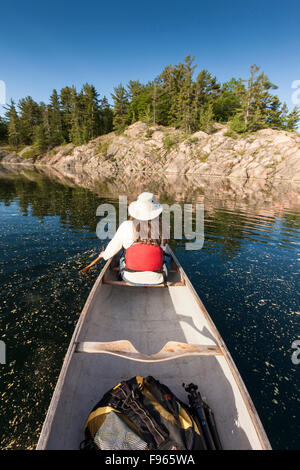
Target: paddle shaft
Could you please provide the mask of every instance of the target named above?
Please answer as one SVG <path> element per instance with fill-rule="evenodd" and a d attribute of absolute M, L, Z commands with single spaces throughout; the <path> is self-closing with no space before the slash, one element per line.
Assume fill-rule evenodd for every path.
<path fill-rule="evenodd" d="M 87 271 L 102 258 L 102 255 L 99 256 L 94 260 L 86 267 L 81 270 L 81 272 L 85 272 Z"/>

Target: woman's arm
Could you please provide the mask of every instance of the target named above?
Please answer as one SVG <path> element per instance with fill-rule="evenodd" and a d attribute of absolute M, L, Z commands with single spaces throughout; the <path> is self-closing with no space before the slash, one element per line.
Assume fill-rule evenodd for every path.
<path fill-rule="evenodd" d="M 132 222 L 130 221 L 124 221 L 119 227 L 111 241 L 108 244 L 102 255 L 103 259 L 107 260 L 114 256 L 117 253 L 123 248 L 124 244 L 124 242 L 129 240 L 133 238 L 132 226 Z"/>

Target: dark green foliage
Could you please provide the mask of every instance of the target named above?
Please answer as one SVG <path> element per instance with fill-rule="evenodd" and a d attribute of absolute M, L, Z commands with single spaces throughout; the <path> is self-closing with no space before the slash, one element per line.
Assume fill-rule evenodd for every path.
<path fill-rule="evenodd" d="M 60 101 L 62 116 L 62 126 L 63 136 L 65 141 L 69 141 L 69 140 L 71 133 L 71 119 L 73 100 L 73 93 L 74 87 L 63 87 L 65 88 L 61 89 L 60 96 Z"/>
<path fill-rule="evenodd" d="M 100 102 L 99 112 L 100 120 L 100 135 L 108 133 L 113 129 L 113 112 L 111 108 L 105 95 L 104 97 Z"/>
<path fill-rule="evenodd" d="M 214 125 L 215 119 L 214 121 L 213 105 L 212 103 L 208 103 L 201 108 L 199 119 L 199 129 L 209 134 L 211 134 L 214 130 Z"/>
<path fill-rule="evenodd" d="M 85 143 L 98 136 L 112 131 L 113 113 L 105 96 L 99 103 L 98 93 L 93 85 L 85 84 L 79 94 L 74 86 L 62 88 L 60 94 L 54 89 L 52 93 L 48 105 L 42 102 L 38 104 L 29 96 L 19 101 L 17 110 L 13 100 L 6 108 L 6 120 L 0 119 L 0 141 L 6 139 L 12 147 L 17 149 L 23 146 L 31 145 L 35 157 L 62 143 L 72 142 L 78 145 Z"/>
<path fill-rule="evenodd" d="M 0 116 L 0 142 L 5 142 L 7 140 L 8 136 L 8 126 L 7 121 Z"/>
<path fill-rule="evenodd" d="M 236 132 L 230 129 L 228 131 L 224 132 L 224 134 L 223 135 L 227 137 L 231 137 L 233 139 L 238 139 L 238 134 L 236 134 Z"/>
<path fill-rule="evenodd" d="M 273 92 L 277 88 L 264 73 L 259 73 L 259 68 L 255 65 L 251 66 L 249 79 L 245 80 L 233 78 L 222 85 L 218 83 L 217 79 L 206 70 L 201 70 L 193 81 L 193 73 L 195 68 L 193 64 L 194 58 L 190 56 L 186 56 L 183 63 L 166 66 L 160 76 L 153 81 L 144 86 L 138 81 L 130 81 L 128 85 L 128 92 L 126 96 L 125 89 L 117 88 L 120 97 L 115 94 L 115 111 L 114 116 L 115 129 L 122 131 L 127 125 L 139 120 L 144 120 L 147 124 L 155 123 L 183 129 L 189 133 L 201 129 L 209 133 L 213 131 L 215 122 L 230 123 L 231 129 L 237 133 L 249 132 L 268 127 L 276 129 L 296 129 L 299 118 L 296 111 L 289 114 L 284 112 L 284 106 Z M 119 106 L 123 99 L 124 106 Z"/>
<path fill-rule="evenodd" d="M 31 159 L 35 160 L 40 154 L 39 150 L 38 149 L 33 147 L 33 148 L 27 151 L 26 151 L 22 154 L 22 158 L 25 159 Z"/>
<path fill-rule="evenodd" d="M 131 124 L 137 121 L 143 121 L 150 125 L 157 124 L 167 126 L 174 126 L 190 133 L 200 130 L 210 133 L 214 131 L 214 122 L 229 123 L 229 134 L 233 136 L 246 132 L 251 132 L 268 127 L 273 129 L 295 131 L 300 120 L 300 112 L 297 107 L 289 113 L 286 104 L 282 104 L 273 91 L 277 88 L 255 64 L 251 66 L 248 80 L 233 78 L 221 85 L 214 76 L 204 69 L 193 79 L 195 69 L 194 58 L 188 55 L 183 62 L 175 65 L 167 65 L 159 76 L 144 85 L 138 80 L 130 80 L 126 88 L 121 84 L 116 87 L 111 95 L 113 100 L 113 110 L 110 106 L 106 97 L 100 98 L 94 86 L 86 83 L 79 92 L 72 86 L 62 88 L 59 94 L 55 89 L 50 98 L 49 104 L 37 103 L 29 96 L 19 101 L 17 109 L 13 100 L 6 109 L 5 119 L 0 119 L 0 141 L 7 140 L 12 147 L 18 148 L 31 144 L 36 151 L 43 153 L 60 144 L 71 142 L 77 145 L 83 144 L 100 135 L 115 131 L 121 134 Z"/>
<path fill-rule="evenodd" d="M 153 120 L 152 105 L 152 97 L 151 93 L 152 91 L 149 87 L 145 87 L 134 100 L 130 103 L 129 110 L 129 115 L 130 123 L 135 122 L 139 120 L 144 121 L 150 124 L 151 122 L 151 117 Z"/>
<path fill-rule="evenodd" d="M 100 132 L 100 118 L 98 110 L 99 110 L 99 102 L 98 98 L 99 96 L 94 86 L 86 83 L 82 88 L 81 97 L 82 109 L 83 131 L 83 141 L 86 142 L 98 136 Z"/>
<path fill-rule="evenodd" d="M 21 127 L 20 118 L 16 110 L 15 104 L 13 100 L 11 100 L 11 102 L 6 109 L 6 115 L 5 115 L 8 122 L 8 141 L 11 146 L 17 148 L 21 145 L 23 136 L 23 133 L 21 133 Z"/>
<path fill-rule="evenodd" d="M 275 129 L 281 129 L 282 127 L 283 118 L 285 109 L 277 96 L 272 96 L 270 100 L 269 109 L 268 107 L 267 116 L 267 120 L 269 127 L 271 127 Z"/>
<path fill-rule="evenodd" d="M 111 94 L 114 102 L 114 110 L 113 125 L 114 129 L 118 132 L 123 132 L 128 124 L 130 123 L 129 100 L 129 95 L 128 93 L 122 84 L 121 84 L 114 88 L 114 93 Z"/>
<path fill-rule="evenodd" d="M 217 82 L 216 77 L 213 77 L 207 70 L 202 70 L 198 75 L 196 81 L 194 85 L 194 94 L 195 96 L 194 101 L 193 112 L 195 127 L 195 129 L 203 127 L 203 120 L 207 120 L 207 117 L 203 117 L 206 115 L 208 116 L 208 109 L 209 111 L 209 117 L 215 118 L 213 107 L 213 105 L 221 93 L 221 87 Z"/>
<path fill-rule="evenodd" d="M 178 95 L 176 99 L 176 106 L 177 124 L 187 132 L 192 132 L 197 126 L 195 125 L 193 113 L 194 92 L 194 88 L 192 78 L 194 70 L 196 66 L 192 66 L 194 58 L 187 56 L 185 58 L 185 64 L 183 65 L 182 72 L 183 73 L 182 82 Z"/>
<path fill-rule="evenodd" d="M 48 147 L 49 143 L 49 137 L 46 133 L 46 131 L 43 125 L 44 124 L 40 124 L 36 126 L 35 125 L 34 133 L 33 146 L 37 151 L 40 154 L 46 151 Z"/>
<path fill-rule="evenodd" d="M 241 108 L 238 112 L 238 116 L 244 121 L 246 131 L 255 131 L 267 127 L 283 128 L 283 123 L 280 110 L 281 104 L 278 98 L 271 94 L 271 91 L 277 88 L 262 71 L 258 76 L 259 68 L 255 64 L 250 67 L 250 75 L 247 81 L 247 88 L 241 89 L 239 93 L 241 101 Z"/>
<path fill-rule="evenodd" d="M 178 143 L 178 138 L 175 137 L 177 136 L 172 136 L 167 134 L 164 138 L 164 146 L 166 150 L 169 150 Z"/>
<path fill-rule="evenodd" d="M 231 120 L 241 106 L 241 98 L 240 100 L 241 93 L 244 89 L 241 79 L 237 80 L 233 78 L 229 81 L 224 83 L 221 88 L 220 95 L 214 100 L 213 104 L 214 114 L 217 121 L 225 123 Z"/>
<path fill-rule="evenodd" d="M 230 130 L 236 133 L 242 133 L 246 132 L 246 125 L 244 121 L 240 115 L 238 114 L 236 114 L 233 118 L 230 124 Z"/>
<path fill-rule="evenodd" d="M 25 98 L 20 100 L 18 104 L 20 119 L 19 117 L 20 125 L 20 130 L 22 138 L 22 143 L 26 145 L 30 145 L 33 141 L 34 131 L 35 126 L 39 124 L 41 120 L 41 114 L 39 105 L 29 96 Z"/>
<path fill-rule="evenodd" d="M 128 96 L 131 102 L 132 102 L 143 92 L 144 88 L 144 87 L 138 80 L 136 81 L 130 80 L 127 86 L 128 90 Z"/>
<path fill-rule="evenodd" d="M 285 128 L 290 131 L 296 131 L 297 129 L 298 124 L 300 120 L 300 111 L 299 107 L 295 107 L 292 112 L 285 117 Z"/>
<path fill-rule="evenodd" d="M 63 130 L 62 119 L 62 115 L 61 111 L 60 100 L 57 92 L 54 88 L 52 95 L 50 97 L 49 115 L 50 133 L 50 141 L 53 146 L 59 145 L 64 142 Z"/>
<path fill-rule="evenodd" d="M 70 139 L 74 144 L 79 145 L 83 143 L 82 131 L 82 127 L 81 122 L 82 122 L 81 111 L 81 104 L 80 96 L 78 96 L 75 87 L 72 87 L 72 91 L 70 121 Z"/>

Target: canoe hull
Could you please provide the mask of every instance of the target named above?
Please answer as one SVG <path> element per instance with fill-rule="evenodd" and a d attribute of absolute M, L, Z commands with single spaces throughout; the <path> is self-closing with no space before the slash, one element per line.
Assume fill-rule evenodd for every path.
<path fill-rule="evenodd" d="M 177 278 L 172 285 L 160 288 L 123 286 L 112 281 L 112 267 L 108 261 L 93 287 L 74 332 L 38 443 L 37 449 L 78 449 L 83 436 L 84 423 L 90 411 L 106 391 L 121 381 L 137 375 L 142 376 L 152 375 L 170 388 L 181 401 L 187 402 L 187 395 L 181 384 L 195 382 L 214 412 L 222 444 L 224 449 L 269 449 L 270 445 L 250 397 L 234 363 L 221 337 L 206 310 L 172 252 L 177 273 L 184 282 L 179 285 Z"/>

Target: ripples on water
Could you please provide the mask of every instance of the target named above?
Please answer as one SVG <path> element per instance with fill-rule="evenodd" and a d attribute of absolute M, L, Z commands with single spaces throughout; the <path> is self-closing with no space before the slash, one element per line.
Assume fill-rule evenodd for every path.
<path fill-rule="evenodd" d="M 114 202 L 111 196 L 101 197 L 85 189 L 63 185 L 31 172 L 30 176 L 10 175 L 0 180 L 1 251 L 0 266 L 1 303 L 0 312 L 0 338 L 7 344 L 7 365 L 1 365 L 0 397 L 1 433 L 1 448 L 34 448 L 41 428 L 73 329 L 93 282 L 102 266 L 93 269 L 90 281 L 77 272 L 99 253 L 101 244 L 95 235 L 97 206 L 102 202 Z M 202 250 L 185 252 L 183 242 L 172 241 L 173 248 L 222 335 L 246 384 L 274 448 L 299 448 L 299 378 L 300 366 L 293 365 L 291 343 L 299 337 L 300 311 L 299 301 L 300 215 L 296 210 L 283 209 L 279 212 L 264 208 L 248 208 L 235 202 L 234 208 L 220 206 L 220 201 L 205 200 L 205 242 Z M 169 194 L 169 202 L 175 202 L 174 196 Z"/>

